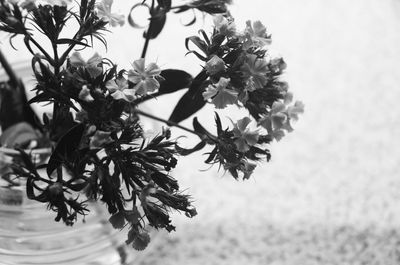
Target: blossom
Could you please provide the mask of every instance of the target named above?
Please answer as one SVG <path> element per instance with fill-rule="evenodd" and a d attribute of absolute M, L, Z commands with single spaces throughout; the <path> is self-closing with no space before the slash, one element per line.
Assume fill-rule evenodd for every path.
<path fill-rule="evenodd" d="M 250 163 L 252 162 L 245 161 L 243 166 L 242 166 L 241 170 L 243 173 L 243 179 L 249 179 L 251 175 L 254 171 L 257 165 L 254 163 Z"/>
<path fill-rule="evenodd" d="M 259 21 L 255 21 L 252 25 L 251 21 L 247 21 L 246 23 L 246 27 L 244 31 L 244 35 L 246 38 L 243 48 L 246 50 L 253 47 L 257 48 L 261 48 L 271 43 L 271 37 L 266 32 L 266 27 Z"/>
<path fill-rule="evenodd" d="M 229 18 L 229 19 L 222 15 L 218 14 L 219 15 L 215 15 L 213 20 L 215 28 L 219 31 L 219 33 L 225 36 L 230 37 L 235 35 L 236 33 L 236 26 L 232 18 Z"/>
<path fill-rule="evenodd" d="M 86 86 L 88 85 L 83 85 L 81 90 L 79 94 L 79 98 L 87 102 L 91 102 L 95 100 L 94 99 L 90 93 L 90 91 L 88 87 Z"/>
<path fill-rule="evenodd" d="M 96 5 L 97 9 L 97 16 L 104 21 L 109 22 L 112 27 L 120 26 L 124 25 L 125 20 L 124 15 L 120 14 L 112 13 L 111 11 L 111 7 L 113 3 L 113 0 L 102 0 L 101 2 Z"/>
<path fill-rule="evenodd" d="M 117 100 L 122 99 L 126 101 L 131 102 L 136 99 L 135 93 L 135 89 L 129 89 L 128 82 L 125 78 L 121 77 L 115 80 L 111 80 L 107 81 L 106 86 L 105 84 L 106 88 L 110 91 L 112 97 Z"/>
<path fill-rule="evenodd" d="M 84 67 L 89 73 L 92 78 L 95 78 L 102 74 L 102 57 L 97 53 L 96 53 L 87 61 L 85 61 L 79 52 L 74 52 L 70 57 L 69 59 L 71 66 L 76 67 Z"/>
<path fill-rule="evenodd" d="M 202 95 L 203 95 L 204 99 L 207 100 L 211 99 L 211 101 L 215 106 L 217 109 L 221 109 L 226 107 L 227 105 L 236 103 L 238 98 L 238 92 L 234 90 L 226 88 L 229 85 L 230 79 L 228 78 L 221 77 L 218 82 L 218 83 L 210 85 L 206 88 L 206 92 L 205 90 Z"/>
<path fill-rule="evenodd" d="M 151 63 L 145 67 L 145 58 L 138 59 L 140 60 L 135 60 L 133 64 L 133 70 L 129 70 L 128 74 L 128 78 L 132 83 L 136 84 L 134 88 L 135 92 L 140 95 L 144 95 L 150 92 L 153 92 L 158 89 L 160 85 L 156 78 L 156 77 L 160 77 L 161 70 L 155 63 Z"/>
<path fill-rule="evenodd" d="M 216 55 L 214 55 L 206 62 L 205 67 L 204 67 L 208 74 L 213 75 L 217 74 L 225 70 L 226 68 L 225 63 L 221 58 Z"/>
<path fill-rule="evenodd" d="M 98 129 L 90 139 L 89 145 L 90 149 L 95 149 L 100 148 L 105 144 L 112 142 L 112 140 L 110 136 L 111 134 L 111 132 L 102 131 Z"/>
<path fill-rule="evenodd" d="M 251 148 L 249 147 L 254 145 L 258 142 L 259 136 L 259 134 L 257 130 L 253 131 L 249 128 L 249 123 L 250 125 L 251 120 L 249 117 L 245 117 L 241 119 L 235 124 L 234 123 L 233 133 L 236 138 L 237 138 L 234 142 L 239 152 L 246 152 Z"/>
<path fill-rule="evenodd" d="M 246 90 L 251 91 L 264 87 L 268 81 L 267 74 L 269 70 L 268 66 L 268 62 L 265 59 L 257 57 L 257 55 L 253 54 L 248 54 L 246 57 L 245 63 L 242 65 L 241 70 L 243 71 L 244 75 L 248 77 L 248 79 L 246 83 Z"/>

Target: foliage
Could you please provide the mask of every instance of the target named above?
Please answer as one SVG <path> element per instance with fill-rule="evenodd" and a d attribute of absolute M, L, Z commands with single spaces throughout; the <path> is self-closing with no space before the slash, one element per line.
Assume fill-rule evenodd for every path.
<path fill-rule="evenodd" d="M 55 220 L 71 225 L 81 216 L 88 214 L 88 201 L 99 200 L 106 204 L 112 225 L 117 229 L 128 228 L 127 243 L 140 250 L 145 248 L 150 240 L 146 228 L 147 224 L 158 229 L 174 230 L 169 214 L 171 210 L 183 211 L 189 218 L 197 215 L 189 196 L 181 192 L 177 181 L 171 175 L 171 170 L 176 167 L 179 155 L 189 155 L 209 145 L 212 149 L 204 163 L 218 164 L 236 178 L 248 179 L 259 161 L 271 159 L 268 145 L 274 140 L 280 140 L 285 132 L 292 132 L 292 124 L 303 111 L 303 104 L 298 101 L 291 105 L 292 95 L 288 90 L 287 84 L 279 79 L 286 66 L 282 58 L 270 58 L 265 47 L 272 41 L 261 22 L 247 22 L 245 31 L 238 31 L 226 7 L 231 1 L 217 0 L 196 0 L 180 6 L 173 6 L 171 0 L 145 1 L 133 6 L 128 17 L 128 23 L 136 28 L 137 24 L 130 14 L 139 6 L 148 7 L 150 19 L 143 35 L 145 40 L 141 58 L 133 61 L 132 69 L 121 69 L 109 59 L 101 57 L 97 52 L 88 60 L 83 59 L 77 50 L 90 48 L 95 38 L 107 46 L 105 33 L 111 30 L 108 26 L 120 26 L 124 24 L 124 16 L 112 12 L 112 0 L 81 0 L 78 5 L 65 0 L 55 1 L 12 1 L 0 0 L 0 30 L 10 33 L 10 43 L 15 36 L 22 36 L 27 49 L 32 53 L 32 65 L 36 81 L 36 96 L 28 103 L 53 103 L 53 113 L 43 115 L 43 123 L 39 125 L 42 133 L 53 143 L 51 156 L 46 164 L 38 166 L 27 152 L 20 148 L 21 160 L 13 164 L 12 169 L 15 176 L 26 180 L 28 198 L 48 205 L 56 214 Z M 167 18 L 172 12 L 178 14 L 187 11 L 207 13 L 214 16 L 214 31 L 208 36 L 204 30 L 199 30 L 199 35 L 186 38 L 185 44 L 189 54 L 193 54 L 204 63 L 203 70 L 195 77 L 180 69 L 161 69 L 154 63 L 146 64 L 145 57 L 150 40 L 155 38 L 162 32 Z M 193 115 L 207 104 L 213 104 L 217 110 L 232 105 L 247 109 L 250 114 L 233 124 L 232 128 L 224 127 L 217 111 L 215 115 L 216 133 L 209 132 L 194 117 L 192 130 L 178 124 Z M 193 133 L 201 139 L 194 148 L 184 148 L 171 138 L 169 129 L 165 129 L 150 140 L 145 137 L 139 116 L 146 116 Z M 148 99 L 188 88 L 180 100 L 167 121 L 136 108 Z M 45 35 L 52 44 L 52 51 L 45 50 L 35 39 L 37 33 Z M 78 25 L 73 37 L 61 37 L 63 29 L 71 22 Z M 38 173 L 45 168 L 45 174 Z"/>

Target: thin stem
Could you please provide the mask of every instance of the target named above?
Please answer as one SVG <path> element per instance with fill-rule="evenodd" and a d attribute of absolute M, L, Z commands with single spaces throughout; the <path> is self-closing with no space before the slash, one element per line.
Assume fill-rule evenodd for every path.
<path fill-rule="evenodd" d="M 151 16 L 148 30 L 147 31 L 147 32 L 144 45 L 141 56 L 141 58 L 145 58 L 147 51 L 149 43 L 154 22 L 153 23 L 154 19 L 153 16 Z M 154 0 L 152 2 L 152 3 L 150 11 L 150 15 L 151 14 L 153 9 L 154 9 Z"/>
<path fill-rule="evenodd" d="M 25 35 L 28 36 L 29 40 L 40 50 L 47 59 L 52 66 L 54 66 L 54 60 L 46 51 L 36 40 L 29 35 Z"/>
<path fill-rule="evenodd" d="M 196 135 L 202 138 L 204 137 L 202 134 L 198 133 L 195 131 L 180 125 L 174 122 L 168 121 L 164 119 L 160 118 L 148 113 L 142 111 L 137 109 L 134 109 L 134 112 L 140 115 L 156 120 L 164 123 L 172 127 L 176 127 Z"/>

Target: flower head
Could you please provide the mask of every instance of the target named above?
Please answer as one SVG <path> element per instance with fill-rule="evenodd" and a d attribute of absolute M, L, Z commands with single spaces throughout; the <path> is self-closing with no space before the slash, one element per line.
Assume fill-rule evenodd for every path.
<path fill-rule="evenodd" d="M 147 94 L 147 93 L 156 91 L 160 86 L 159 82 L 155 77 L 160 78 L 161 69 L 154 63 L 151 63 L 145 67 L 145 60 L 146 59 L 142 58 L 133 62 L 132 67 L 133 65 L 133 70 L 129 70 L 128 75 L 128 80 L 135 84 L 136 84 L 134 88 L 136 94 L 143 95 Z"/>
<path fill-rule="evenodd" d="M 255 21 L 252 25 L 251 21 L 247 21 L 246 23 L 246 27 L 244 33 L 245 38 L 246 36 L 246 40 L 243 47 L 246 50 L 250 48 L 262 48 L 267 45 L 271 43 L 271 36 L 267 34 L 266 29 L 266 27 L 259 21 Z"/>
<path fill-rule="evenodd" d="M 128 83 L 126 79 L 122 77 L 119 78 L 115 80 L 111 80 L 107 81 L 106 86 L 106 87 L 110 92 L 112 97 L 117 100 L 122 99 L 126 101 L 131 102 L 136 99 L 135 93 L 134 89 L 129 89 Z"/>
<path fill-rule="evenodd" d="M 244 74 L 244 76 L 248 78 L 247 82 L 246 83 L 246 90 L 249 91 L 253 91 L 257 89 L 262 88 L 265 86 L 268 81 L 267 73 L 269 72 L 268 63 L 264 58 L 258 58 L 257 55 L 253 54 L 248 54 L 246 57 L 245 63 L 242 65 L 241 69 Z"/>
<path fill-rule="evenodd" d="M 217 74 L 225 70 L 226 68 L 225 63 L 221 58 L 216 55 L 214 55 L 206 62 L 205 67 L 204 67 L 208 74 L 213 75 Z"/>
<path fill-rule="evenodd" d="M 74 52 L 69 58 L 71 66 L 76 67 L 84 67 L 89 73 L 92 78 L 95 78 L 99 76 L 103 72 L 102 65 L 102 57 L 97 53 L 96 53 L 90 58 L 86 61 L 83 58 L 79 52 Z"/>
<path fill-rule="evenodd" d="M 88 85 L 83 85 L 81 90 L 79 94 L 79 98 L 84 101 L 89 102 L 95 101 L 94 100 L 94 99 L 90 93 L 90 91 L 88 87 L 86 86 Z"/>
<path fill-rule="evenodd" d="M 120 14 L 112 13 L 111 11 L 111 7 L 113 3 L 113 0 L 102 0 L 101 2 L 96 5 L 97 9 L 97 16 L 104 21 L 109 22 L 112 27 L 121 26 L 123 26 L 125 21 L 124 15 Z"/>
<path fill-rule="evenodd" d="M 233 133 L 236 138 L 235 142 L 234 142 L 239 152 L 247 152 L 250 148 L 250 146 L 257 144 L 259 138 L 259 134 L 257 130 L 253 131 L 249 128 L 249 123 L 250 125 L 251 120 L 249 117 L 245 117 L 241 119 L 234 125 Z"/>
<path fill-rule="evenodd" d="M 234 36 L 236 33 L 236 26 L 232 18 L 227 18 L 224 16 L 219 14 L 213 17 L 215 18 L 213 20 L 215 28 L 219 31 L 220 35 L 221 34 L 228 37 Z"/>
<path fill-rule="evenodd" d="M 217 109 L 221 109 L 226 107 L 227 105 L 236 103 L 238 99 L 238 92 L 232 89 L 227 88 L 230 82 L 230 79 L 228 78 L 221 77 L 218 82 L 219 83 L 209 85 L 206 89 L 202 94 L 205 100 L 207 100 L 211 99 L 211 101 L 215 106 Z"/>

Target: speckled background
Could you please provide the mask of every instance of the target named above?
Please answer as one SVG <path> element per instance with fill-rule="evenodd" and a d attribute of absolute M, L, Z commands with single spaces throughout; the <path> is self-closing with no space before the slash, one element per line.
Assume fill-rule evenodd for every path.
<path fill-rule="evenodd" d="M 247 19 L 262 20 L 273 37 L 272 52 L 284 57 L 288 65 L 285 77 L 296 97 L 305 103 L 306 111 L 298 123 L 294 132 L 271 146 L 272 156 L 271 163 L 260 165 L 251 180 L 239 181 L 203 164 L 204 156 L 200 153 L 188 158 L 182 158 L 174 175 L 179 179 L 182 188 L 192 195 L 199 214 L 193 220 L 177 213 L 172 217 L 178 231 L 169 234 L 159 233 L 146 251 L 140 253 L 136 264 L 194 264 L 266 264 L 270 265 L 353 264 L 400 264 L 400 104 L 400 0 L 236 0 L 232 10 L 240 29 Z M 201 63 L 193 57 L 184 57 L 183 37 L 195 34 L 202 25 L 200 21 L 194 27 L 176 30 L 180 19 L 170 19 L 160 39 L 150 44 L 149 59 L 156 61 L 164 68 L 175 67 L 190 69 L 195 75 Z M 138 56 L 142 44 L 141 33 L 123 28 L 116 31 L 109 41 L 108 55 L 127 65 Z M 147 110 L 167 118 L 177 96 L 170 96 L 146 105 Z M 212 128 L 213 109 L 207 108 L 199 114 L 199 120 Z M 225 115 L 241 116 L 237 111 L 230 109 Z M 189 146 L 195 140 L 183 139 Z M 179 136 L 182 131 L 174 130 L 174 135 Z"/>

